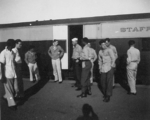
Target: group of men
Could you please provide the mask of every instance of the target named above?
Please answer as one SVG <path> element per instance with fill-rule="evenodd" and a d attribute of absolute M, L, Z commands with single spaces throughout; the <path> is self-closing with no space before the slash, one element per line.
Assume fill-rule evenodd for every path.
<path fill-rule="evenodd" d="M 102 92 L 104 96 L 104 102 L 109 102 L 112 95 L 112 89 L 114 85 L 114 74 L 115 66 L 116 66 L 115 62 L 118 57 L 117 51 L 115 47 L 116 46 L 111 45 L 110 43 L 110 39 L 108 38 L 99 42 L 100 50 L 97 56 L 96 51 L 92 48 L 88 38 L 86 38 L 86 37 L 82 39 L 83 47 L 81 47 L 78 43 L 78 38 L 74 38 L 72 39 L 73 51 L 72 55 L 73 65 L 75 77 L 76 82 L 75 85 L 77 88 L 76 90 L 81 90 L 81 94 L 76 97 L 78 97 L 83 98 L 88 96 L 86 95 L 90 95 L 92 94 L 91 90 L 91 86 L 93 82 L 93 74 L 94 62 L 98 57 L 99 71 L 101 77 L 100 78 L 100 82 L 102 90 Z M 7 42 L 5 49 L 1 52 L 0 57 L 0 79 L 3 81 L 5 90 L 5 94 L 2 98 L 7 101 L 8 105 L 8 107 L 14 110 L 16 110 L 16 99 L 19 98 L 23 98 L 24 96 L 23 83 L 21 70 L 22 62 L 22 58 L 19 51 L 22 46 L 22 42 L 19 38 L 15 42 L 15 44 L 13 39 L 9 39 Z M 130 48 L 127 52 L 127 74 L 128 82 L 130 89 L 130 90 L 129 94 L 134 95 L 136 95 L 136 80 L 137 68 L 140 61 L 140 51 L 134 47 L 135 43 L 135 41 L 131 40 L 128 43 Z M 61 63 L 61 59 L 64 55 L 64 51 L 60 45 L 59 45 L 57 40 L 53 40 L 53 42 L 52 46 L 50 46 L 48 50 L 48 54 L 52 60 L 53 73 L 54 77 L 54 82 L 57 82 L 62 83 Z M 40 81 L 40 77 L 38 67 L 36 61 L 36 53 L 33 45 L 31 45 L 25 55 L 25 61 L 29 67 L 30 79 L 31 82 L 34 82 L 34 77 L 36 81 Z"/>
<path fill-rule="evenodd" d="M 2 98 L 8 103 L 8 107 L 13 110 L 16 110 L 17 108 L 17 102 L 22 99 L 24 98 L 24 88 L 22 76 L 22 62 L 23 62 L 20 50 L 22 46 L 22 41 L 19 39 L 15 40 L 11 39 L 8 39 L 5 49 L 0 53 L 0 79 L 3 83 L 4 84 L 5 94 Z M 31 82 L 34 82 L 34 76 L 32 75 L 35 75 L 35 78 L 37 81 L 40 80 L 40 77 L 36 61 L 36 56 L 33 45 L 32 44 L 29 48 L 29 50 L 25 55 L 25 61 L 29 67 L 30 79 Z"/>
<path fill-rule="evenodd" d="M 109 102 L 112 95 L 112 90 L 115 85 L 114 77 L 114 73 L 116 65 L 116 60 L 118 57 L 116 47 L 110 44 L 110 39 L 108 38 L 99 42 L 100 49 L 98 54 L 97 56 L 95 50 L 90 47 L 90 44 L 88 38 L 83 38 L 82 41 L 84 46 L 83 48 L 78 44 L 78 40 L 77 38 L 73 38 L 72 40 L 73 48 L 73 54 L 72 56 L 74 69 L 75 77 L 76 82 L 75 85 L 77 88 L 76 90 L 81 90 L 81 94 L 76 97 L 78 97 L 82 98 L 92 94 L 91 89 L 91 84 L 93 81 L 93 69 L 94 65 L 93 62 L 98 58 L 99 71 L 100 75 L 100 83 L 102 92 L 104 96 L 104 102 Z M 127 74 L 128 82 L 130 89 L 131 90 L 127 93 L 131 95 L 136 95 L 136 78 L 137 68 L 140 61 L 140 51 L 136 48 L 134 47 L 135 43 L 135 41 L 131 40 L 127 43 L 129 44 L 129 49 L 127 52 Z M 80 64 L 82 64 L 82 67 L 80 67 Z"/>

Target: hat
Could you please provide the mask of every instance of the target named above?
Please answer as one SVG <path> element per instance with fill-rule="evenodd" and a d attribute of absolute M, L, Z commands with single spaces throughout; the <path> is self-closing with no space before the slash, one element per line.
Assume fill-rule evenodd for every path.
<path fill-rule="evenodd" d="M 73 41 L 78 41 L 78 38 L 73 38 L 72 41 L 75 42 Z"/>

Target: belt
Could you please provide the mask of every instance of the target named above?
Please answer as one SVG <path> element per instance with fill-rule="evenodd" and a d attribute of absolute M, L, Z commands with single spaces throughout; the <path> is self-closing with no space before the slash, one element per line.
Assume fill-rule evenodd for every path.
<path fill-rule="evenodd" d="M 84 61 L 91 61 L 87 59 L 88 60 L 81 60 Z"/>

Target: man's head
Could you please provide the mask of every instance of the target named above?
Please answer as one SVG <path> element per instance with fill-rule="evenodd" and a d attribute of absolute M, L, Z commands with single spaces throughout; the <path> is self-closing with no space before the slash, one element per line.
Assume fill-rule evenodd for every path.
<path fill-rule="evenodd" d="M 58 45 L 58 40 L 54 39 L 53 41 L 53 45 L 56 46 Z"/>
<path fill-rule="evenodd" d="M 91 43 L 88 43 L 88 46 L 91 47 Z"/>
<path fill-rule="evenodd" d="M 72 40 L 72 44 L 75 45 L 78 43 L 78 38 L 73 38 Z"/>
<path fill-rule="evenodd" d="M 101 40 L 100 42 L 99 40 L 99 44 L 102 49 L 106 49 L 107 47 L 105 40 Z"/>
<path fill-rule="evenodd" d="M 22 41 L 20 39 L 16 39 L 15 42 L 16 48 L 19 49 L 22 47 Z"/>
<path fill-rule="evenodd" d="M 129 46 L 130 47 L 135 45 L 135 41 L 133 40 L 129 40 L 128 44 Z"/>
<path fill-rule="evenodd" d="M 109 47 L 110 45 L 110 40 L 111 39 L 107 38 L 105 40 L 106 45 Z"/>
<path fill-rule="evenodd" d="M 82 39 L 82 43 L 85 45 L 89 43 L 89 41 L 87 37 L 85 37 Z"/>
<path fill-rule="evenodd" d="M 12 50 L 13 47 L 14 49 L 15 43 L 14 39 L 8 39 L 6 45 L 8 50 Z"/>
<path fill-rule="evenodd" d="M 29 51 L 33 52 L 35 50 L 35 46 L 34 45 L 30 45 L 29 47 Z"/>

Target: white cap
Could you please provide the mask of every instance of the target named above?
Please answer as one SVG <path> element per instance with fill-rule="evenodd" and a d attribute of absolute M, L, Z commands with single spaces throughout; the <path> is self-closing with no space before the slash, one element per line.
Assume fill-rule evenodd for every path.
<path fill-rule="evenodd" d="M 72 41 L 75 42 L 73 41 L 78 41 L 78 38 L 73 38 Z"/>

